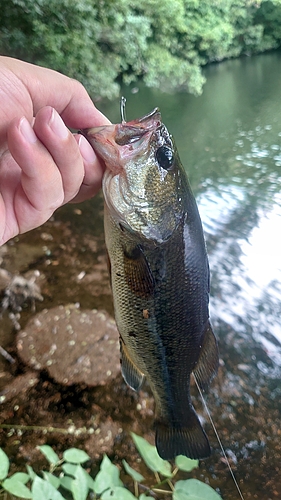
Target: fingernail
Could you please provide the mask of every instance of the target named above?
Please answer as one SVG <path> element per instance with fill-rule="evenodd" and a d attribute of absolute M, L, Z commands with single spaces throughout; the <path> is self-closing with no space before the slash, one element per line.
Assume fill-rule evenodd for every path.
<path fill-rule="evenodd" d="M 83 156 L 84 160 L 88 162 L 89 163 L 93 163 L 96 159 L 96 155 L 93 149 L 89 143 L 85 138 L 84 136 L 80 135 L 79 138 L 78 143 L 81 155 Z"/>
<path fill-rule="evenodd" d="M 36 142 L 37 141 L 37 137 L 34 132 L 33 129 L 28 121 L 25 117 L 22 117 L 19 124 L 19 129 L 22 135 L 27 142 L 31 143 L 31 144 Z"/>
<path fill-rule="evenodd" d="M 62 139 L 66 139 L 68 135 L 69 132 L 62 119 L 55 109 L 52 109 L 51 119 L 50 117 L 49 125 L 52 130 L 58 137 Z"/>

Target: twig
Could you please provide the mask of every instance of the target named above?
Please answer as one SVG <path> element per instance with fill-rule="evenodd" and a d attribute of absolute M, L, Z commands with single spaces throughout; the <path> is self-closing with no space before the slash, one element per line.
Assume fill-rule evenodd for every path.
<path fill-rule="evenodd" d="M 14 364 L 15 363 L 15 359 L 2 347 L 0 345 L 0 355 L 1 353 L 3 357 L 12 364 Z"/>
<path fill-rule="evenodd" d="M 157 493 L 161 493 L 171 495 L 173 494 L 173 491 L 166 490 L 162 490 L 157 488 L 153 488 L 153 491 Z"/>

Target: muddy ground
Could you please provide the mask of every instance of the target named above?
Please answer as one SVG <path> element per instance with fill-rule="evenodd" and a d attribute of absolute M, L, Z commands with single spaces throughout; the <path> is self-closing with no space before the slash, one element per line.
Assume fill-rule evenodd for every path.
<path fill-rule="evenodd" d="M 0 344 L 14 360 L 14 363 L 0 356 L 0 446 L 10 455 L 12 470 L 23 469 L 23 464 L 31 464 L 37 471 L 46 464 L 36 446 L 47 442 L 59 453 L 72 446 L 80 447 L 86 450 L 92 458 L 91 467 L 94 474 L 104 452 L 119 466 L 123 457 L 154 484 L 154 478 L 141 463 L 130 436 L 130 431 L 140 434 L 153 443 L 153 421 L 154 401 L 147 386 L 137 395 L 126 386 L 121 377 L 118 361 L 118 334 L 114 328 L 112 302 L 108 276 L 102 225 L 102 198 L 97 196 L 94 201 L 62 208 L 43 226 L 6 244 L 1 250 L 1 268 L 12 275 L 21 275 L 39 286 L 43 301 L 38 296 L 25 303 L 19 317 L 10 318 L 11 309 L 3 312 L 1 320 Z M 250 345 L 242 360 L 233 338 L 235 333 L 226 325 L 218 322 L 215 329 L 220 340 L 221 366 L 208 396 L 209 408 L 245 499 L 273 500 L 281 497 L 280 463 L 281 455 L 281 427 L 279 405 L 281 386 L 277 380 L 272 379 L 271 386 L 253 366 L 253 356 L 262 357 L 263 352 L 255 352 L 258 348 Z M 200 466 L 192 475 L 210 484 L 227 500 L 239 498 L 212 429 L 194 387 L 193 389 L 194 405 L 202 416 L 213 450 L 212 458 L 201 462 Z M 101 325 L 95 323 L 96 315 L 100 316 Z M 122 479 L 129 485 L 129 478 L 123 474 Z M 270 409 L 267 408 L 270 389 Z M 40 341 L 35 345 L 36 334 Z M 25 426 L 25 430 L 20 429 L 16 426 Z"/>

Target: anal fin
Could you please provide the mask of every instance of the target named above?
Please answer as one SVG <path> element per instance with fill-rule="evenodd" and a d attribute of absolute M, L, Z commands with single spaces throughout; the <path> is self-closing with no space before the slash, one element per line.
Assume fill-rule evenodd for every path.
<path fill-rule="evenodd" d="M 123 377 L 126 383 L 135 391 L 139 391 L 144 381 L 145 376 L 144 375 L 130 358 L 126 347 L 122 339 L 120 338 L 121 365 L 121 369 Z"/>
<path fill-rule="evenodd" d="M 198 384 L 201 390 L 206 390 L 208 387 L 211 381 L 216 374 L 218 369 L 219 363 L 219 357 L 217 341 L 212 329 L 210 322 L 208 321 L 203 337 L 202 344 L 199 357 L 196 365 L 193 371 Z"/>

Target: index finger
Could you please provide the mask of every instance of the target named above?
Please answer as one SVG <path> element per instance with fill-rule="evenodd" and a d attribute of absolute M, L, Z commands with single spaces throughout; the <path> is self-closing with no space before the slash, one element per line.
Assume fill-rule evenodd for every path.
<path fill-rule="evenodd" d="M 96 108 L 83 85 L 79 82 L 60 73 L 53 70 L 38 66 L 11 58 L 3 57 L 6 67 L 16 75 L 22 82 L 28 91 L 30 95 L 33 105 L 33 117 L 43 106 L 50 106 L 55 108 L 69 127 L 77 129 L 110 124 L 109 120 Z"/>

